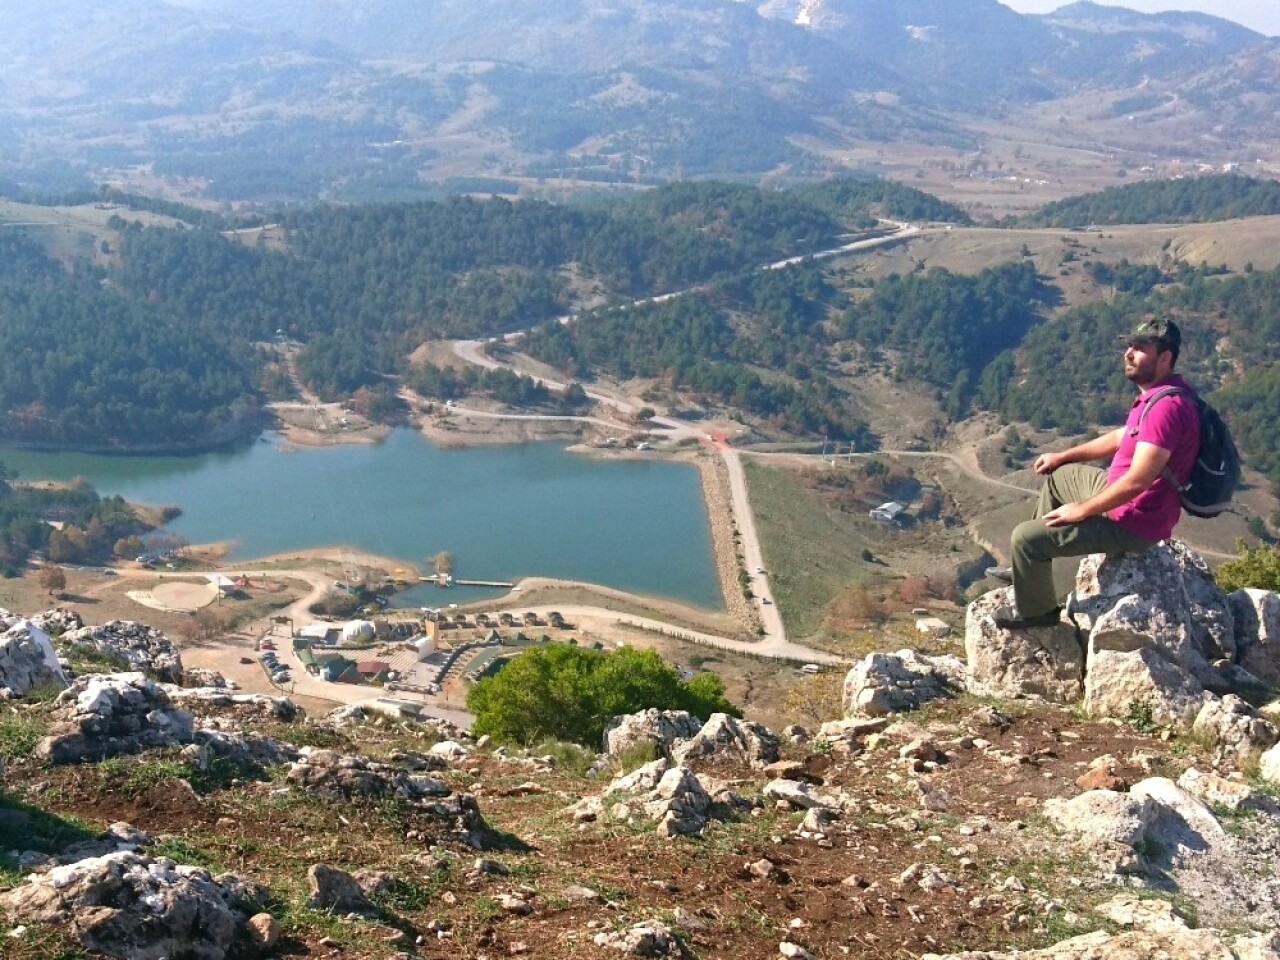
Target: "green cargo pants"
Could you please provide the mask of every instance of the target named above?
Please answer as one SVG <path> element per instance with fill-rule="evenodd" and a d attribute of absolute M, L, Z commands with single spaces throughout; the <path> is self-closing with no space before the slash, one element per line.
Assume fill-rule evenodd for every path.
<path fill-rule="evenodd" d="M 1084 501 L 1100 492 L 1106 486 L 1106 473 L 1101 468 L 1085 464 L 1065 464 L 1046 477 L 1033 518 L 1018 525 L 1011 537 L 1011 561 L 1016 605 L 1019 617 L 1034 617 L 1046 614 L 1059 606 L 1053 585 L 1052 560 L 1059 557 L 1082 556 L 1095 553 L 1122 554 L 1140 553 L 1159 543 L 1129 533 L 1105 516 L 1092 517 L 1079 524 L 1050 527 L 1038 518 L 1066 503 Z"/>

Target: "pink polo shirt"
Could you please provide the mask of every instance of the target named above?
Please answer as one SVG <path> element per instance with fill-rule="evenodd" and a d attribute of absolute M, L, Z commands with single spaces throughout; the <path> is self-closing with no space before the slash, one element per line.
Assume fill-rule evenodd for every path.
<path fill-rule="evenodd" d="M 1138 442 L 1146 442 L 1171 452 L 1168 466 L 1180 483 L 1185 483 L 1195 462 L 1199 444 L 1199 416 L 1191 395 L 1194 391 L 1181 376 L 1174 375 L 1138 394 L 1129 412 L 1123 437 L 1108 471 L 1107 486 L 1111 485 L 1129 469 Z M 1168 538 L 1180 517 L 1181 504 L 1177 489 L 1162 475 L 1130 501 L 1112 509 L 1107 515 L 1122 528 L 1136 536 L 1155 541 Z M 1167 396 L 1155 401 L 1144 419 L 1142 415 L 1148 397 L 1169 386 L 1177 386 L 1188 393 Z"/>

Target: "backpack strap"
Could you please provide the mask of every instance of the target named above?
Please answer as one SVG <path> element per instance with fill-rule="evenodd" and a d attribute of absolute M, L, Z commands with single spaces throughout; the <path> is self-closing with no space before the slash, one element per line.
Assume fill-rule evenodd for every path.
<path fill-rule="evenodd" d="M 1144 400 L 1144 405 L 1137 424 L 1130 432 L 1130 436 L 1137 436 L 1153 404 L 1164 397 L 1181 394 L 1189 396 L 1188 392 L 1181 387 L 1169 386 L 1160 389 Z M 1181 493 L 1190 483 L 1184 484 L 1179 482 L 1168 464 L 1162 470 L 1161 475 L 1173 488 Z"/>
<path fill-rule="evenodd" d="M 1157 391 L 1143 401 L 1144 405 L 1137 424 L 1130 432 L 1130 436 L 1137 436 L 1153 404 L 1164 397 L 1179 394 L 1186 395 L 1187 391 L 1180 387 L 1174 386 L 1168 386 Z"/>

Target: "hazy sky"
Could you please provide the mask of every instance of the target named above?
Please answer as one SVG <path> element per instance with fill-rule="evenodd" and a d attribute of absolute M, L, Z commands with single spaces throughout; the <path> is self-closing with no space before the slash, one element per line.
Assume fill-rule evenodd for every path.
<path fill-rule="evenodd" d="M 1124 7 L 1132 10 L 1151 13 L 1172 10 L 1195 10 L 1228 19 L 1269 36 L 1280 36 L 1280 4 L 1274 0 L 1120 0 L 1120 2 L 1108 2 L 1103 5 Z M 1045 13 L 1066 5 L 1069 0 L 1000 0 L 1007 6 L 1024 13 Z"/>

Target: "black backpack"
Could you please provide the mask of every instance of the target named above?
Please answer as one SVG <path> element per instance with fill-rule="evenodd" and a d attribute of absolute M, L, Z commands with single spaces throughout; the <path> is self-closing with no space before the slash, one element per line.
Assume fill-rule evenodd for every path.
<path fill-rule="evenodd" d="M 1177 387 L 1167 387 L 1158 391 L 1146 400 L 1138 422 L 1139 429 L 1152 405 L 1163 397 L 1180 393 L 1188 395 L 1195 404 L 1199 416 L 1200 434 L 1197 457 L 1187 482 L 1180 485 L 1167 465 L 1162 475 L 1178 490 L 1183 508 L 1192 515 L 1204 518 L 1216 517 L 1228 509 L 1232 497 L 1240 481 L 1241 463 L 1238 452 L 1228 429 L 1218 412 L 1196 394 Z"/>

